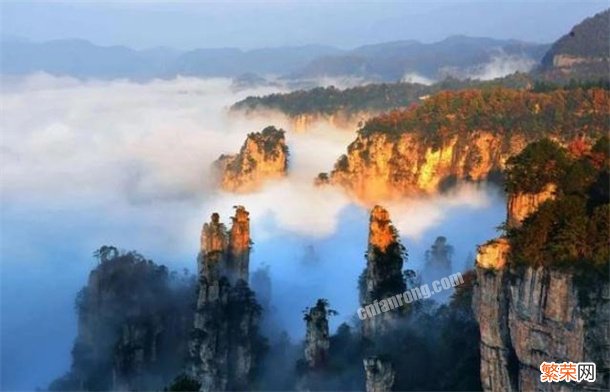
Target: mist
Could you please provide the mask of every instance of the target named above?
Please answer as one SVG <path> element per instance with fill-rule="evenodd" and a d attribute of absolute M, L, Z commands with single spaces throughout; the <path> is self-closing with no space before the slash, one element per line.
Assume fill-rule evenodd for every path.
<path fill-rule="evenodd" d="M 499 53 L 501 54 L 494 55 L 489 62 L 482 64 L 478 66 L 472 67 L 465 72 L 465 76 L 471 79 L 488 80 L 499 78 L 518 72 L 528 72 L 536 66 L 536 61 L 530 58 L 513 55 L 508 55 L 504 53 Z"/>
<path fill-rule="evenodd" d="M 318 172 L 327 171 L 355 136 L 355 130 L 333 128 L 322 122 L 307 133 L 292 133 L 289 120 L 277 113 L 256 117 L 229 116 L 227 108 L 242 97 L 278 91 L 276 86 L 233 92 L 230 79 L 209 79 L 179 78 L 138 84 L 126 81 L 81 81 L 38 74 L 3 85 L 2 136 L 0 151 L 2 197 L 0 254 L 2 261 L 2 389 L 20 390 L 43 387 L 69 368 L 71 345 L 77 330 L 73 303 L 76 292 L 85 285 L 88 273 L 96 265 L 91 252 L 105 244 L 128 250 L 133 249 L 171 269 L 195 269 L 201 226 L 215 210 L 227 224 L 234 205 L 243 204 L 250 212 L 254 249 L 251 259 L 251 271 L 268 264 L 272 282 L 271 304 L 279 327 L 286 330 L 295 342 L 305 335 L 301 311 L 319 298 L 327 298 L 339 314 L 331 320 L 331 328 L 351 319 L 358 307 L 357 278 L 364 268 L 368 229 L 368 207 L 355 203 L 338 189 L 313 187 L 313 179 Z M 410 256 L 405 268 L 421 270 L 426 250 L 438 235 L 445 235 L 454 248 L 453 270 L 462 271 L 476 244 L 491 238 L 505 217 L 504 198 L 496 189 L 478 185 L 465 185 L 436 197 L 385 202 Z M 248 132 L 259 131 L 269 124 L 286 129 L 290 152 L 289 177 L 265 185 L 258 193 L 237 195 L 218 191 L 211 182 L 210 164 L 222 153 L 237 153 Z"/>

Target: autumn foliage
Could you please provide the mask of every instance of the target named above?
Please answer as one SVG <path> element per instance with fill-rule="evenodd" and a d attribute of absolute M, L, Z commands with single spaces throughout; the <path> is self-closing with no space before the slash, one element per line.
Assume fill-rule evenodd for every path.
<path fill-rule="evenodd" d="M 520 133 L 538 138 L 548 135 L 559 135 L 567 137 L 575 137 L 580 131 L 589 136 L 598 136 L 607 131 L 610 112 L 610 92 L 601 88 L 580 89 L 559 89 L 547 92 L 538 92 L 500 88 L 490 89 L 470 89 L 458 91 L 444 91 L 430 97 L 415 107 L 403 110 L 396 110 L 369 120 L 360 130 L 361 134 L 383 133 L 396 136 L 406 132 L 417 132 L 429 136 L 436 136 L 442 139 L 471 131 L 487 131 L 501 134 Z"/>

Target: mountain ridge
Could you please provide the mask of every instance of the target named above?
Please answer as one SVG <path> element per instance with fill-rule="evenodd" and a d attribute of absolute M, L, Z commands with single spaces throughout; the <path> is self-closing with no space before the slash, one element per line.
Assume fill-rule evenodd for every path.
<path fill-rule="evenodd" d="M 452 36 L 434 43 L 424 43 L 414 40 L 402 40 L 363 45 L 350 49 L 342 49 L 332 46 L 316 44 L 245 49 L 231 47 L 215 48 L 200 48 L 184 51 L 163 47 L 156 47 L 138 50 L 122 45 L 102 46 L 83 39 L 62 39 L 39 42 L 14 37 L 2 36 L 0 43 L 3 54 L 0 64 L 3 74 L 20 75 L 36 72 L 45 72 L 56 75 L 105 78 L 124 77 L 138 79 L 161 77 L 165 78 L 181 75 L 189 76 L 234 77 L 247 72 L 280 76 L 287 79 L 312 78 L 337 75 L 348 76 L 363 76 L 372 80 L 394 80 L 410 69 L 397 71 L 393 65 L 396 59 L 416 57 L 411 63 L 423 64 L 413 71 L 418 72 L 425 68 L 423 73 L 433 75 L 440 66 L 430 63 L 430 57 L 436 57 L 439 51 L 448 59 L 453 45 L 465 45 L 471 48 L 468 56 L 461 58 L 457 66 L 472 66 L 488 60 L 492 54 L 503 48 L 510 53 L 520 50 L 526 57 L 537 58 L 548 45 L 490 38 L 459 36 Z M 366 64 L 365 70 L 353 69 L 348 72 L 340 72 L 354 60 Z M 417 55 L 418 50 L 424 52 L 421 58 Z M 519 47 L 527 48 L 524 52 Z"/>

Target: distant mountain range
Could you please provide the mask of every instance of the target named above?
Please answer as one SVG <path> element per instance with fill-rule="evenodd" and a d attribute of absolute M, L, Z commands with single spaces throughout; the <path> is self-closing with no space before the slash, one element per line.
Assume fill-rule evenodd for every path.
<path fill-rule="evenodd" d="M 402 41 L 363 46 L 339 55 L 326 56 L 315 60 L 293 76 L 304 77 L 335 76 L 349 75 L 377 79 L 381 81 L 394 81 L 412 78 L 442 79 L 448 76 L 461 77 L 477 77 L 485 65 L 493 63 L 494 59 L 513 61 L 515 68 L 506 71 L 527 71 L 542 58 L 550 45 L 544 44 L 536 44 L 512 40 L 500 40 L 488 38 L 477 38 L 462 36 L 453 36 L 439 42 L 426 44 L 415 41 Z"/>
<path fill-rule="evenodd" d="M 157 77 L 168 78 L 178 75 L 208 77 L 238 77 L 244 74 L 272 75 L 290 79 L 310 79 L 324 77 L 356 77 L 368 80 L 395 81 L 410 77 L 435 79 L 447 76 L 470 76 L 483 66 L 498 58 L 510 58 L 525 68 L 539 62 L 550 45 L 528 43 L 519 41 L 455 36 L 439 42 L 427 44 L 414 41 L 402 41 L 363 46 L 348 51 L 328 46 L 318 45 L 242 50 L 234 48 L 200 49 L 183 52 L 168 48 L 137 50 L 122 46 L 99 46 L 84 40 L 57 40 L 40 43 L 5 37 L 0 42 L 1 51 L 0 66 L 3 75 L 21 75 L 41 71 L 56 75 L 67 75 L 82 78 L 127 78 L 141 80 Z"/>
<path fill-rule="evenodd" d="M 608 45 L 610 34 L 610 9 L 584 20 L 551 46 L 546 54 L 539 53 L 546 45 L 535 45 L 513 41 L 503 41 L 462 37 L 453 37 L 434 44 L 425 45 L 417 42 L 409 41 L 367 46 L 356 49 L 351 54 L 315 60 L 300 73 L 312 76 L 333 67 L 337 74 L 355 74 L 359 71 L 396 78 L 403 69 L 413 70 L 424 76 L 428 76 L 427 72 L 462 72 L 462 75 L 449 74 L 444 76 L 463 76 L 464 81 L 449 77 L 427 86 L 414 79 L 396 83 L 373 83 L 341 90 L 333 87 L 320 87 L 308 90 L 248 97 L 234 104 L 231 109 L 238 111 L 277 110 L 299 120 L 302 125 L 308 117 L 330 117 L 340 113 L 343 117 L 362 119 L 368 115 L 408 106 L 442 90 L 457 90 L 468 88 L 508 87 L 541 91 L 563 88 L 610 87 L 610 49 Z M 527 56 L 540 58 L 540 62 L 532 66 L 532 72 L 510 73 L 507 64 L 518 63 L 514 58 L 527 58 Z M 480 75 L 497 76 L 494 80 L 482 82 L 470 80 L 478 71 Z M 499 56 L 494 50 L 501 50 L 501 58 L 495 62 L 493 56 Z M 487 65 L 483 67 L 468 65 L 482 62 Z M 492 67 L 504 68 L 494 73 Z"/>

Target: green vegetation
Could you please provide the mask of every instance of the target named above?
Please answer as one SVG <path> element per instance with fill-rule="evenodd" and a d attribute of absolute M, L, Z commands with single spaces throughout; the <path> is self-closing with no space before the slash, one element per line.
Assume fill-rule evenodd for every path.
<path fill-rule="evenodd" d="M 530 144 L 519 154 L 508 159 L 507 163 L 506 178 L 506 185 L 508 193 L 515 193 L 519 192 L 528 193 L 537 193 L 542 191 L 546 185 L 550 183 L 557 184 L 565 174 L 568 164 L 568 156 L 567 151 L 554 142 L 546 138 Z"/>
<path fill-rule="evenodd" d="M 322 313 L 327 317 L 338 315 L 338 312 L 335 310 L 330 308 L 329 302 L 326 298 L 322 298 L 317 300 L 316 305 L 312 308 L 308 307 L 303 310 L 303 320 L 307 321 L 311 321 L 311 311 L 314 309 Z"/>
<path fill-rule="evenodd" d="M 201 385 L 198 381 L 191 378 L 185 374 L 181 374 L 174 379 L 170 386 L 164 389 L 165 391 L 174 392 L 196 392 L 200 390 Z"/>
<path fill-rule="evenodd" d="M 384 84 L 372 84 L 341 90 L 333 86 L 327 87 L 319 87 L 305 91 L 301 90 L 285 94 L 273 94 L 262 97 L 249 97 L 233 105 L 231 110 L 241 110 L 252 111 L 260 109 L 278 110 L 292 116 L 304 114 L 330 114 L 341 112 L 352 113 L 362 111 L 382 111 L 394 108 L 407 106 L 418 100 L 420 96 L 428 94 L 431 90 L 426 85 L 405 83 Z"/>
<path fill-rule="evenodd" d="M 557 185 L 556 198 L 543 203 L 537 211 L 525 219 L 521 227 L 509 229 L 507 234 L 511 242 L 511 259 L 518 265 L 550 265 L 566 267 L 588 266 L 607 274 L 610 257 L 610 245 L 608 239 L 610 228 L 609 161 L 608 136 L 602 136 L 590 150 L 576 155 L 546 140 L 530 145 L 520 154 L 512 159 L 507 171 L 509 182 L 509 191 L 536 191 L 546 180 Z"/>
<path fill-rule="evenodd" d="M 606 90 L 610 90 L 610 80 L 601 78 L 597 80 L 581 80 L 572 78 L 564 82 L 560 81 L 553 81 L 537 80 L 534 84 L 532 90 L 533 92 L 546 93 L 561 89 L 565 90 L 582 89 L 590 89 L 597 88 Z"/>
<path fill-rule="evenodd" d="M 449 137 L 478 130 L 488 131 L 497 134 L 507 135 L 517 133 L 539 138 L 552 134 L 572 136 L 579 130 L 587 129 L 590 135 L 599 135 L 606 132 L 610 110 L 610 92 L 597 88 L 585 90 L 578 88 L 571 90 L 560 89 L 547 93 L 535 93 L 530 91 L 501 88 L 486 89 L 453 91 L 445 91 L 432 96 L 416 107 L 405 110 L 396 110 L 369 120 L 359 131 L 362 135 L 381 133 L 391 136 L 398 136 L 407 132 L 420 133 L 429 138 L 444 140 Z"/>
<path fill-rule="evenodd" d="M 364 382 L 361 363 L 354 364 L 354 358 L 362 358 L 372 355 L 390 359 L 396 372 L 394 390 L 436 390 L 481 390 L 480 378 L 479 329 L 472 308 L 472 299 L 473 287 L 476 277 L 474 270 L 463 273 L 464 283 L 457 287 L 448 304 L 439 305 L 430 300 L 419 301 L 412 304 L 410 312 L 396 322 L 395 328 L 382 336 L 378 336 L 374 341 L 364 339 L 347 325 L 340 326 L 335 335 L 331 336 L 330 357 L 329 361 L 332 365 L 331 380 L 337 380 L 338 385 L 326 385 L 326 390 L 350 390 L 361 389 Z"/>
<path fill-rule="evenodd" d="M 278 153 L 277 148 L 279 145 L 287 156 L 289 152 L 285 142 L 285 131 L 282 129 L 278 129 L 273 126 L 268 126 L 259 133 L 250 133 L 248 136 L 253 138 L 258 141 L 261 140 L 263 143 L 263 149 L 266 154 L 270 154 L 276 157 Z"/>
<path fill-rule="evenodd" d="M 277 110 L 291 116 L 314 114 L 330 115 L 339 113 L 352 114 L 360 112 L 379 113 L 399 108 L 405 108 L 420 101 L 425 96 L 447 90 L 457 90 L 467 88 L 492 88 L 496 87 L 519 88 L 525 88 L 531 85 L 532 80 L 527 74 L 515 73 L 515 74 L 489 81 L 463 80 L 449 77 L 444 80 L 429 86 L 421 84 L 404 82 L 373 84 L 369 84 L 341 90 L 333 86 L 327 87 L 319 87 L 308 90 L 300 90 L 288 93 L 277 93 L 261 97 L 249 97 L 234 104 L 231 109 L 236 111 Z"/>

